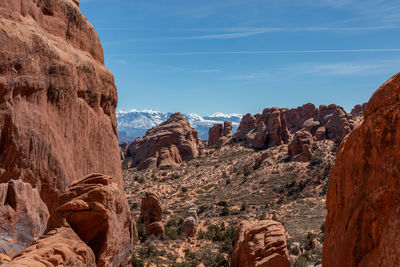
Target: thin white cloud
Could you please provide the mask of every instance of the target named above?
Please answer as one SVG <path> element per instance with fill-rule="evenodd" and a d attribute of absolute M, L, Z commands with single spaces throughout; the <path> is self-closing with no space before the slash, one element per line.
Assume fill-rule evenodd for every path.
<path fill-rule="evenodd" d="M 174 41 L 197 40 L 210 40 L 233 39 L 238 39 L 275 32 L 350 32 L 373 31 L 396 28 L 392 25 L 381 26 L 344 27 L 332 27 L 314 26 L 298 28 L 290 28 L 256 27 L 221 28 L 209 29 L 192 29 L 195 31 L 213 31 L 218 33 L 213 34 L 181 36 L 173 36 L 149 38 L 138 38 L 103 42 L 103 45 L 116 45 L 136 42 L 155 41 Z"/>
<path fill-rule="evenodd" d="M 235 51 L 205 51 L 183 52 L 171 52 L 149 53 L 135 53 L 115 54 L 111 54 L 107 56 L 171 56 L 180 56 L 203 55 L 219 55 L 242 54 L 304 54 L 311 53 L 315 54 L 330 53 L 391 53 L 389 52 L 395 53 L 400 52 L 400 48 L 390 48 L 386 49 L 375 48 L 371 49 L 330 49 L 308 50 L 257 50 L 253 51 L 249 50 Z"/>

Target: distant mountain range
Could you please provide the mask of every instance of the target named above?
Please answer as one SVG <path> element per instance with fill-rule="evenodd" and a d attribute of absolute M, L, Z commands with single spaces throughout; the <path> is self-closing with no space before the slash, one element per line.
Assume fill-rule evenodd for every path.
<path fill-rule="evenodd" d="M 117 120 L 119 136 L 119 142 L 132 142 L 135 138 L 143 136 L 147 130 L 160 124 L 169 118 L 172 113 L 170 112 L 163 112 L 151 110 L 143 110 L 141 111 L 133 109 L 128 111 L 117 111 Z M 222 123 L 227 120 L 232 121 L 233 127 L 233 132 L 236 132 L 243 115 L 241 114 L 227 114 L 216 112 L 208 116 L 203 117 L 197 114 L 193 113 L 183 115 L 189 122 L 199 133 L 199 137 L 203 140 L 208 140 L 208 130 L 216 123 Z"/>

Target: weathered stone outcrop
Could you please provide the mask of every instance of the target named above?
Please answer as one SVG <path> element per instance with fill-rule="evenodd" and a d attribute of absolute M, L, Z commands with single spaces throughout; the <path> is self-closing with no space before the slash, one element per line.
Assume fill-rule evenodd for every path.
<path fill-rule="evenodd" d="M 181 231 L 183 236 L 186 237 L 193 237 L 196 235 L 198 222 L 198 218 L 196 206 L 193 204 L 191 204 L 188 208 L 186 215 L 186 216 L 183 222 Z"/>
<path fill-rule="evenodd" d="M 38 240 L 42 236 L 44 229 L 43 224 L 47 219 L 49 213 L 52 218 L 59 206 L 64 191 L 88 173 L 98 172 L 112 176 L 121 197 L 118 208 L 124 213 L 129 211 L 128 203 L 124 197 L 117 133 L 115 110 L 117 103 L 117 93 L 113 75 L 104 65 L 103 51 L 98 37 L 93 27 L 79 11 L 79 1 L 65 0 L 18 0 L 16 1 L 0 1 L 0 182 L 7 186 L 7 200 L 0 202 L 1 218 L 0 243 L 8 239 L 5 250 L 12 256 L 28 247 L 30 241 Z M 124 245 L 113 243 L 114 250 L 129 250 L 132 244 L 130 235 L 120 231 L 119 241 L 123 240 Z M 130 254 L 118 255 L 120 262 L 129 262 Z M 12 228 L 24 227 L 17 236 Z M 129 222 L 124 226 L 129 229 Z"/>
<path fill-rule="evenodd" d="M 50 229 L 42 236 L 42 238 L 33 244 L 18 255 L 9 263 L 2 264 L 2 267 L 31 266 L 39 267 L 58 266 L 75 266 L 79 267 L 96 266 L 96 258 L 91 248 L 85 244 L 65 221 L 64 224 L 58 228 Z"/>
<path fill-rule="evenodd" d="M 198 137 L 197 131 L 193 128 L 190 125 L 180 113 L 175 113 L 166 121 L 156 127 L 148 130 L 144 137 L 135 139 L 128 147 L 128 156 L 132 157 L 132 167 L 136 167 L 140 169 L 154 168 L 164 166 L 176 166 L 184 161 L 197 157 L 199 153 L 198 149 L 204 146 L 202 142 Z"/>
<path fill-rule="evenodd" d="M 363 116 L 367 105 L 367 103 L 362 103 L 364 104 L 359 104 L 355 105 L 353 109 L 351 110 L 351 114 L 354 116 Z"/>
<path fill-rule="evenodd" d="M 29 246 L 39 237 L 44 233 L 49 217 L 49 213 L 47 207 L 40 197 L 38 190 L 32 187 L 30 183 L 25 183 L 20 180 L 12 180 L 7 183 L 0 184 L 0 223 L 1 227 L 0 234 L 0 252 L 9 256 L 12 257 L 25 248 Z M 18 238 L 22 236 L 25 238 Z"/>
<path fill-rule="evenodd" d="M 207 146 L 210 147 L 217 146 L 221 146 L 227 144 L 231 139 L 233 135 L 232 130 L 232 122 L 230 121 L 225 121 L 223 126 L 221 123 L 216 124 L 211 128 L 209 130 L 209 136 Z"/>
<path fill-rule="evenodd" d="M 231 261 L 231 267 L 250 267 L 263 266 L 286 267 L 290 267 L 290 264 L 284 228 L 280 223 L 270 220 L 266 220 L 253 223 L 246 221 L 242 221 L 236 234 L 234 242 L 234 249 Z"/>
<path fill-rule="evenodd" d="M 153 235 L 158 236 L 162 235 L 164 233 L 164 229 L 162 223 L 162 215 L 163 211 L 162 207 L 161 202 L 156 194 L 148 192 L 146 192 L 143 198 L 142 197 L 140 218 L 145 225 L 146 226 L 147 236 Z"/>
<path fill-rule="evenodd" d="M 289 145 L 288 146 L 288 150 L 290 159 L 293 161 L 308 162 L 311 158 L 313 154 L 311 146 L 313 142 L 313 139 L 311 133 L 307 131 L 300 130 L 294 135 L 293 139 Z"/>
<path fill-rule="evenodd" d="M 326 218 L 323 254 L 323 265 L 328 267 L 333 266 L 397 266 L 400 261 L 399 239 L 400 231 L 400 130 L 400 74 L 397 74 L 386 82 L 375 92 L 366 106 L 365 115 L 363 123 L 347 136 L 338 149 L 336 161 L 330 175 L 330 181 L 327 198 L 327 204 L 328 214 Z"/>
<path fill-rule="evenodd" d="M 325 106 L 323 105 L 317 108 L 312 104 L 306 104 L 295 109 L 279 108 L 270 108 L 264 109 L 263 113 L 254 115 L 246 114 L 243 118 L 236 133 L 233 138 L 236 142 L 245 141 L 252 147 L 258 149 L 262 149 L 283 144 L 288 144 L 293 138 L 296 132 L 300 130 L 307 131 L 311 133 L 313 137 L 318 140 L 327 139 L 335 140 L 344 138 L 354 127 L 354 121 L 351 115 L 346 113 L 342 107 L 334 105 Z"/>

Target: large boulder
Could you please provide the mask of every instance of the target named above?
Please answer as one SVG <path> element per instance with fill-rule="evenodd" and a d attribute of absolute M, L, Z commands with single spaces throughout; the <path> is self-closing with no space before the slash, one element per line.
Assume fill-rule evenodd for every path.
<path fill-rule="evenodd" d="M 111 177 L 100 174 L 92 174 L 85 177 L 80 181 L 70 186 L 60 197 L 59 206 L 56 211 L 51 217 L 47 226 L 53 228 L 60 227 L 60 221 L 65 219 L 80 238 L 84 242 L 92 249 L 96 257 L 97 266 L 105 266 L 109 265 L 118 266 L 126 266 L 129 262 L 131 251 L 133 233 L 133 224 L 130 211 L 124 208 L 126 200 L 125 196 L 121 193 L 118 185 L 114 183 Z"/>
<path fill-rule="evenodd" d="M 70 227 L 65 221 L 64 224 L 57 228 L 50 229 L 43 235 L 41 239 L 36 242 L 15 257 L 11 262 L 2 264 L 2 267 L 31 266 L 37 267 L 60 266 L 74 266 L 79 267 L 96 266 L 96 260 L 95 255 L 89 246 L 83 242 L 79 237 Z"/>
<path fill-rule="evenodd" d="M 291 142 L 288 146 L 288 151 L 290 159 L 294 161 L 307 162 L 311 159 L 313 154 L 311 146 L 313 142 L 313 139 L 311 133 L 307 131 L 303 131 L 301 130 L 295 133 L 292 141 Z"/>
<path fill-rule="evenodd" d="M 164 232 L 164 228 L 162 222 L 162 215 L 163 211 L 162 207 L 161 202 L 156 194 L 148 192 L 146 192 L 144 197 L 142 198 L 141 207 L 140 217 L 141 221 L 145 224 L 146 228 L 147 236 L 153 235 L 158 236 L 162 235 Z"/>
<path fill-rule="evenodd" d="M 198 222 L 198 216 L 196 207 L 194 203 L 191 203 L 188 208 L 185 218 L 182 225 L 181 232 L 184 237 L 193 237 L 196 235 Z"/>
<path fill-rule="evenodd" d="M 0 242 L 8 240 L 6 246 L 13 242 L 13 247 L 2 247 L 11 255 L 23 251 L 34 240 L 38 240 L 43 233 L 43 224 L 47 217 L 46 206 L 51 217 L 59 206 L 64 191 L 88 173 L 100 172 L 111 176 L 121 197 L 119 209 L 124 213 L 129 212 L 129 206 L 124 196 L 115 111 L 117 103 L 117 92 L 112 73 L 104 65 L 103 51 L 98 37 L 93 27 L 82 14 L 76 1 L 66 0 L 20 0 L 16 1 L 0 1 L 0 171 L 0 183 L 7 184 L 9 200 L 0 202 L 1 215 Z M 122 231 L 119 240 L 124 240 L 124 248 L 116 243 L 113 249 L 124 250 L 131 248 L 131 236 Z M 15 194 L 16 199 L 12 200 L 13 192 L 17 192 L 21 188 L 29 195 Z M 123 254 L 120 262 L 128 262 L 131 255 Z M 24 230 L 15 237 L 15 230 L 24 226 Z M 22 204 L 14 208 L 13 203 Z M 32 196 L 31 202 L 27 196 Z M 14 185 L 10 186 L 11 179 Z"/>
<path fill-rule="evenodd" d="M 207 142 L 207 146 L 210 147 L 217 146 L 221 146 L 227 144 L 231 139 L 233 135 L 232 132 L 232 122 L 230 121 L 225 121 L 223 125 L 220 123 L 214 124 L 214 126 L 209 129 L 209 137 Z"/>
<path fill-rule="evenodd" d="M 174 113 L 168 120 L 153 128 L 148 130 L 143 138 L 137 138 L 128 146 L 128 155 L 132 157 L 132 167 L 136 167 L 139 169 L 155 168 L 165 166 L 176 166 L 184 161 L 197 157 L 199 153 L 198 149 L 204 146 L 202 142 L 198 137 L 198 132 L 193 128 L 190 125 L 180 113 Z"/>
<path fill-rule="evenodd" d="M 29 246 L 35 241 L 44 233 L 49 217 L 49 213 L 47 207 L 40 197 L 38 190 L 32 187 L 30 183 L 25 183 L 20 180 L 12 180 L 7 183 L 0 184 L 0 253 L 5 254 L 12 257 L 25 248 Z"/>
<path fill-rule="evenodd" d="M 273 267 L 290 267 L 289 255 L 288 255 L 285 231 L 282 225 L 278 222 L 270 220 L 266 220 L 253 223 L 246 221 L 241 222 L 237 231 L 234 242 L 234 249 L 231 261 L 231 267 L 254 267 L 258 266 Z"/>
<path fill-rule="evenodd" d="M 400 259 L 399 239 L 400 231 L 400 131 L 400 74 L 396 74 L 379 88 L 372 96 L 366 107 L 364 122 L 357 128 L 343 141 L 338 150 L 336 161 L 330 175 L 330 180 L 327 198 L 327 205 L 328 213 L 326 218 L 323 254 L 323 265 L 328 267 L 333 266 L 398 266 Z"/>

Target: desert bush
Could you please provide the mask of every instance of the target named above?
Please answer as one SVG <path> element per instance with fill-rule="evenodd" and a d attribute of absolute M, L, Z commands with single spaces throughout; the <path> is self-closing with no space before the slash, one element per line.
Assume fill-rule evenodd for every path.
<path fill-rule="evenodd" d="M 136 220 L 136 224 L 138 235 L 139 241 L 143 242 L 147 238 L 146 231 L 146 227 L 143 222 L 139 219 Z"/>
<path fill-rule="evenodd" d="M 294 264 L 294 267 L 306 267 L 308 266 L 307 262 L 307 258 L 303 255 L 300 255 L 296 260 Z"/>
<path fill-rule="evenodd" d="M 186 187 L 182 187 L 181 189 L 183 193 L 187 192 L 188 190 L 188 188 Z"/>
<path fill-rule="evenodd" d="M 174 173 L 170 175 L 169 178 L 171 180 L 175 180 L 180 178 L 180 175 L 176 173 Z"/>
<path fill-rule="evenodd" d="M 244 201 L 241 205 L 241 209 L 239 210 L 243 211 L 246 211 L 247 209 L 247 203 L 245 202 Z"/>
<path fill-rule="evenodd" d="M 220 201 L 216 204 L 219 206 L 226 207 L 228 207 L 228 205 L 227 201 L 222 200 L 224 201 Z"/>
<path fill-rule="evenodd" d="M 204 260 L 204 265 L 208 267 L 228 267 L 229 265 L 229 261 L 221 254 L 217 254 L 216 256 L 212 257 L 210 257 Z"/>
<path fill-rule="evenodd" d="M 139 183 L 144 183 L 145 180 L 144 177 L 136 176 L 134 177 L 134 181 L 137 181 Z"/>
<path fill-rule="evenodd" d="M 132 256 L 132 267 L 144 267 L 144 264 L 142 260 L 138 259 L 135 253 L 133 253 Z"/>
<path fill-rule="evenodd" d="M 228 216 L 229 214 L 229 208 L 227 207 L 223 207 L 221 211 L 220 216 Z"/>
<path fill-rule="evenodd" d="M 246 177 L 252 174 L 253 172 L 253 168 L 251 167 L 252 166 L 246 165 L 243 170 L 243 175 Z"/>
<path fill-rule="evenodd" d="M 176 227 L 166 227 L 165 230 L 165 237 L 170 240 L 175 240 L 179 239 L 179 235 L 178 231 Z"/>
<path fill-rule="evenodd" d="M 312 243 L 314 242 L 312 242 L 317 236 L 317 235 L 310 232 L 309 232 L 306 237 L 306 239 L 304 243 L 304 249 L 308 251 L 312 249 Z"/>
<path fill-rule="evenodd" d="M 317 156 L 313 156 L 310 161 L 310 166 L 315 166 L 321 164 L 323 162 L 322 158 Z"/>

